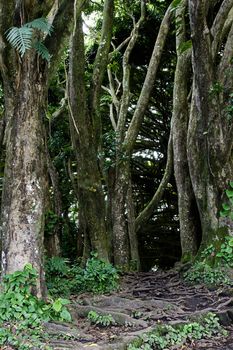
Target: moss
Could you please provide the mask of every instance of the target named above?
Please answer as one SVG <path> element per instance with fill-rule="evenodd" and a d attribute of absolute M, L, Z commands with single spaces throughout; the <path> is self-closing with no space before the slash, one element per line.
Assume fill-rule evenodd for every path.
<path fill-rule="evenodd" d="M 183 254 L 181 260 L 182 263 L 184 264 L 190 262 L 192 262 L 194 259 L 194 257 L 192 253 L 190 252 L 187 253 L 187 252 Z"/>

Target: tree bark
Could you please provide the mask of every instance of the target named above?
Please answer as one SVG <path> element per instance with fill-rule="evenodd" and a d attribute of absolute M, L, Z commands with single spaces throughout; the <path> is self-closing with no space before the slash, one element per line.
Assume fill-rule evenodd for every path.
<path fill-rule="evenodd" d="M 101 41 L 99 47 L 95 61 L 93 74 L 90 91 L 86 91 L 85 80 L 85 65 L 84 42 L 82 28 L 82 22 L 80 14 L 77 19 L 71 40 L 70 66 L 69 75 L 70 123 L 71 127 L 72 142 L 75 150 L 78 166 L 78 186 L 79 206 L 80 224 L 82 224 L 80 230 L 84 237 L 84 259 L 88 255 L 90 251 L 95 251 L 101 259 L 108 261 L 109 259 L 110 238 L 107 233 L 106 220 L 106 212 L 102 182 L 102 175 L 98 161 L 100 136 L 101 136 L 101 122 L 99 112 L 99 102 L 101 85 L 103 78 L 103 74 L 106 69 L 108 53 L 110 46 L 112 28 L 113 10 L 113 0 L 106 0 L 104 9 Z"/>
<path fill-rule="evenodd" d="M 224 55 L 222 56 L 218 65 L 216 63 L 216 47 L 219 47 L 210 34 L 212 30 L 208 28 L 207 21 L 207 17 L 208 11 L 206 1 L 197 1 L 189 0 L 190 23 L 193 46 L 193 70 L 194 74 L 192 103 L 191 107 L 188 134 L 188 157 L 190 173 L 194 192 L 196 199 L 200 216 L 202 229 L 202 248 L 210 242 L 217 245 L 221 239 L 222 232 L 219 228 L 219 212 L 221 208 L 222 197 L 230 179 L 232 179 L 233 171 L 231 156 L 228 151 L 230 142 L 228 138 L 231 128 L 225 114 L 225 106 L 228 102 L 229 88 L 221 85 L 221 80 L 216 82 L 218 68 L 221 64 Z M 232 55 L 232 45 L 229 51 L 227 55 Z M 232 91 L 232 78 L 230 85 Z"/>
<path fill-rule="evenodd" d="M 198 221 L 197 208 L 195 211 L 196 203 L 195 198 L 190 177 L 187 155 L 187 131 L 189 115 L 188 94 L 189 85 L 191 70 L 191 49 L 181 52 L 182 45 L 184 45 L 186 38 L 185 16 L 187 5 L 187 1 L 183 0 L 176 12 L 177 32 L 176 39 L 177 62 L 174 82 L 173 97 L 173 105 L 172 128 L 173 139 L 174 161 L 174 170 L 178 194 L 179 221 L 180 225 L 180 235 L 182 251 L 182 260 L 185 261 L 194 257 L 197 251 Z"/>
<path fill-rule="evenodd" d="M 49 70 L 46 62 L 38 56 L 34 49 L 27 50 L 22 58 L 8 43 L 4 42 L 4 37 L 0 36 L 0 66 L 4 89 L 6 130 L 5 131 L 6 155 L 1 214 L 2 262 L 2 275 L 23 269 L 25 263 L 31 263 L 39 275 L 35 292 L 38 297 L 45 296 L 45 289 L 43 265 L 43 246 L 46 176 L 47 172 L 43 121 L 47 95 Z M 55 3 L 55 0 L 48 0 L 29 6 L 28 2 L 8 0 L 0 2 L 0 30 L 2 34 L 14 25 L 21 26 L 27 22 L 42 16 L 46 17 Z M 54 35 L 52 43 L 48 41 L 46 45 L 50 54 L 55 58 L 67 31 L 69 21 L 61 22 L 64 15 L 68 16 L 73 8 L 73 1 L 62 1 L 54 15 L 52 22 L 54 26 L 54 31 L 58 36 Z M 62 29 L 58 27 L 63 23 Z"/>
<path fill-rule="evenodd" d="M 43 250 L 44 212 L 46 182 L 45 145 L 43 127 L 43 114 L 46 80 L 35 68 L 37 58 L 33 55 L 28 55 L 22 60 L 20 72 L 20 79 L 15 91 L 14 102 L 14 109 L 8 112 L 8 118 L 11 117 L 7 130 L 6 155 L 3 194 L 2 205 L 2 274 L 11 273 L 17 270 L 22 270 L 25 264 L 29 262 L 33 264 L 40 276 L 37 287 L 37 295 L 42 296 L 45 292 L 43 266 L 42 262 Z"/>

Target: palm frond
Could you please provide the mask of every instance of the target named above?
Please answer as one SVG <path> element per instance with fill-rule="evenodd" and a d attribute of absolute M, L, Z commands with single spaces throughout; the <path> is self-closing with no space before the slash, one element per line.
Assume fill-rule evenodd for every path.
<path fill-rule="evenodd" d="M 33 46 L 38 54 L 40 56 L 44 59 L 48 61 L 49 63 L 51 56 L 52 55 L 50 55 L 48 50 L 44 44 L 40 41 L 36 41 L 33 45 Z"/>
<path fill-rule="evenodd" d="M 36 29 L 44 33 L 51 35 L 52 30 L 53 32 L 53 27 L 48 21 L 46 18 L 41 17 L 34 20 L 25 24 L 24 23 L 24 27 Z"/>
<path fill-rule="evenodd" d="M 8 30 L 7 33 L 6 37 L 10 44 L 20 53 L 21 57 L 23 57 L 23 56 L 28 49 L 31 49 L 32 45 L 32 41 L 33 29 L 28 27 L 22 26 L 24 27 L 17 28 L 19 27 L 13 27 Z"/>

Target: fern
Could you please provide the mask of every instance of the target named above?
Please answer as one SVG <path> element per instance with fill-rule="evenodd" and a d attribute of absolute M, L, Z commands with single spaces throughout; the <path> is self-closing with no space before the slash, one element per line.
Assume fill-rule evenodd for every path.
<path fill-rule="evenodd" d="M 25 24 L 21 28 L 13 27 L 9 29 L 6 33 L 6 37 L 8 41 L 12 46 L 15 49 L 20 53 L 21 57 L 23 57 L 27 50 L 33 49 L 34 47 L 39 56 L 48 61 L 49 61 L 51 57 L 48 50 L 42 42 L 38 40 L 36 42 L 33 35 L 36 30 L 46 34 L 50 35 L 53 29 L 52 25 L 48 22 L 46 18 L 38 18 L 34 20 Z"/>
<path fill-rule="evenodd" d="M 53 30 L 53 26 L 49 23 L 47 19 L 42 17 L 43 18 L 38 18 L 32 21 L 25 24 L 24 27 L 36 29 L 46 34 L 52 35 L 51 34 L 51 33 Z"/>
<path fill-rule="evenodd" d="M 36 41 L 33 45 L 33 49 L 34 47 L 35 49 L 39 56 L 40 56 L 48 62 L 50 61 L 51 57 L 51 55 L 50 55 L 48 50 L 44 44 L 40 41 Z"/>
<path fill-rule="evenodd" d="M 22 58 L 23 56 L 27 50 L 31 49 L 32 45 L 32 40 L 33 30 L 30 28 L 24 27 L 17 28 L 19 27 L 13 27 L 9 29 L 6 37 L 7 39 L 13 47 L 14 48 L 19 51 L 19 52 Z"/>

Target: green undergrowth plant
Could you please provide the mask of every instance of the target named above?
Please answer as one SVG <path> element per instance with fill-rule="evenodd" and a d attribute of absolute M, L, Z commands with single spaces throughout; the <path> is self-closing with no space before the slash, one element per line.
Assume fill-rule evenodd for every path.
<path fill-rule="evenodd" d="M 43 331 L 43 323 L 51 321 L 71 321 L 71 316 L 66 306 L 70 303 L 68 300 L 60 298 L 53 300 L 51 299 L 46 302 L 33 295 L 32 290 L 36 287 L 37 273 L 31 264 L 26 264 L 23 271 L 17 271 L 11 274 L 4 276 L 2 286 L 2 291 L 0 295 L 0 345 L 8 345 L 20 350 L 26 350 L 34 347 L 44 349 L 46 349 L 47 334 Z"/>
<path fill-rule="evenodd" d="M 155 330 L 149 333 L 144 334 L 127 346 L 127 350 L 152 350 L 156 349 L 160 350 L 165 349 L 176 346 L 181 346 L 201 339 L 210 338 L 221 335 L 227 336 L 227 332 L 222 328 L 216 315 L 212 313 L 208 313 L 207 315 L 194 322 L 192 322 L 185 324 L 181 324 L 176 326 L 164 325 L 158 325 Z"/>
<path fill-rule="evenodd" d="M 111 314 L 107 315 L 102 315 L 98 313 L 95 311 L 90 311 L 88 314 L 88 319 L 91 323 L 101 327 L 108 327 L 114 325 L 116 325 L 116 322 Z"/>
<path fill-rule="evenodd" d="M 185 280 L 191 284 L 200 283 L 204 283 L 208 285 L 216 285 L 214 286 L 223 285 L 227 285 L 231 286 L 233 283 L 231 279 L 228 275 L 229 270 L 233 268 L 233 236 L 226 236 L 218 251 L 214 245 L 208 246 L 201 254 L 200 261 L 196 261 L 193 265 L 184 275 Z"/>
<path fill-rule="evenodd" d="M 119 276 L 115 267 L 108 263 L 98 258 L 97 254 L 93 253 L 86 263 L 86 267 L 82 268 L 77 264 L 70 267 L 66 259 L 58 257 L 49 259 L 46 265 L 46 277 L 48 289 L 51 295 L 68 296 L 71 294 L 78 294 L 84 292 L 89 292 L 99 294 L 109 293 L 110 292 L 117 289 L 119 284 Z"/>

